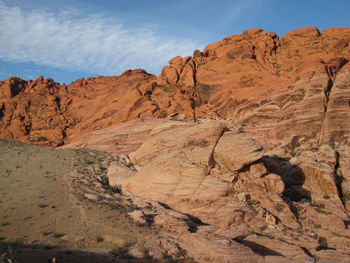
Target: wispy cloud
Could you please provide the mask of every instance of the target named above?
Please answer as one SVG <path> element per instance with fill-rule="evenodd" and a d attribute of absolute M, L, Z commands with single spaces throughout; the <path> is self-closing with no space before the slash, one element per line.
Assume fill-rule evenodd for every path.
<path fill-rule="evenodd" d="M 7 5 L 0 1 L 0 59 L 13 62 L 31 62 L 41 65 L 53 66 L 68 70 L 77 70 L 107 75 L 117 74 L 128 68 L 144 68 L 149 71 L 157 73 L 167 62 L 171 58 L 178 55 L 190 55 L 194 49 L 202 47 L 197 41 L 167 36 L 159 33 L 148 24 L 139 28 L 129 28 L 116 19 L 107 18 L 102 15 L 90 15 L 82 18 L 71 12 L 53 13 L 42 10 L 23 10 L 19 7 Z"/>
<path fill-rule="evenodd" d="M 221 17 L 221 22 L 225 23 L 226 24 L 234 22 L 237 20 L 241 18 L 242 14 L 244 14 L 246 10 L 253 8 L 255 5 L 255 7 L 259 4 L 259 0 L 246 0 L 242 1 L 235 1 L 231 2 L 231 4 L 226 6 Z"/>

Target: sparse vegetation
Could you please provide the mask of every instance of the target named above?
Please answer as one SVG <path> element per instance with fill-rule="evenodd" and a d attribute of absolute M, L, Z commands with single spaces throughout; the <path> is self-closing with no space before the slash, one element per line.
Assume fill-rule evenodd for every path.
<path fill-rule="evenodd" d="M 103 186 L 109 186 L 109 180 L 108 176 L 104 175 L 101 177 L 101 181 L 100 181 Z"/>
<path fill-rule="evenodd" d="M 56 238 L 60 238 L 66 235 L 62 233 L 54 233 L 53 237 L 54 236 Z"/>
<path fill-rule="evenodd" d="M 246 201 L 247 204 L 251 206 L 259 204 L 260 202 L 255 200 L 249 199 Z"/>
<path fill-rule="evenodd" d="M 258 228 L 260 229 L 258 230 L 263 231 L 267 229 L 267 226 L 265 225 L 263 225 Z"/>
<path fill-rule="evenodd" d="M 131 162 L 129 162 L 125 165 L 129 168 L 135 167 L 133 166 L 135 165 Z"/>
<path fill-rule="evenodd" d="M 320 224 L 315 224 L 314 227 L 316 229 L 321 229 L 322 227 L 322 225 Z"/>
<path fill-rule="evenodd" d="M 165 261 L 166 259 L 168 263 L 170 261 L 168 260 L 173 260 L 173 257 L 166 252 L 164 252 L 162 253 L 162 257 Z"/>
<path fill-rule="evenodd" d="M 200 107 L 203 103 L 201 96 L 200 98 L 199 96 L 196 102 L 195 101 L 194 107 Z"/>
<path fill-rule="evenodd" d="M 299 203 L 309 203 L 312 201 L 306 198 L 303 198 L 299 200 Z"/>
<path fill-rule="evenodd" d="M 318 235 L 315 233 L 313 233 L 309 236 L 314 239 L 318 239 Z"/>
<path fill-rule="evenodd" d="M 343 203 L 345 204 L 347 202 L 347 198 L 344 196 L 343 196 L 340 198 L 342 202 Z"/>
<path fill-rule="evenodd" d="M 276 204 L 275 209 L 277 210 L 275 211 L 282 212 L 283 210 L 283 206 L 280 204 Z"/>
<path fill-rule="evenodd" d="M 323 195 L 323 197 L 325 200 L 329 200 L 330 198 L 331 197 L 327 194 Z"/>
<path fill-rule="evenodd" d="M 96 237 L 96 242 L 98 242 L 99 243 L 104 241 L 104 238 L 103 237 L 99 235 L 99 236 Z"/>
<path fill-rule="evenodd" d="M 86 164 L 89 165 L 95 164 L 94 163 L 94 161 L 90 160 L 86 160 Z"/>
<path fill-rule="evenodd" d="M 110 254 L 117 258 L 124 259 L 131 259 L 132 257 L 129 252 L 130 248 L 130 246 L 131 245 L 127 244 L 121 247 L 116 248 L 111 251 Z"/>
<path fill-rule="evenodd" d="M 151 256 L 149 250 L 145 248 L 144 248 L 142 252 L 143 256 L 143 259 L 146 260 L 152 260 L 153 258 L 152 254 Z"/>
<path fill-rule="evenodd" d="M 316 208 L 316 211 L 322 214 L 332 214 L 330 212 L 323 210 L 319 208 Z"/>
<path fill-rule="evenodd" d="M 276 239 L 282 242 L 286 242 L 286 240 L 280 237 L 279 237 Z"/>
<path fill-rule="evenodd" d="M 310 203 L 311 206 L 316 208 L 323 209 L 325 208 L 325 204 L 323 203 Z"/>
<path fill-rule="evenodd" d="M 29 240 L 39 240 L 45 244 L 50 239 L 50 246 L 40 246 L 40 249 L 51 249 L 60 245 L 73 244 L 78 247 L 82 246 L 86 249 L 90 249 L 94 242 L 101 248 L 110 248 L 111 243 L 105 241 L 105 235 L 112 235 L 124 242 L 148 239 L 155 233 L 147 227 L 141 227 L 130 221 L 126 214 L 130 210 L 135 210 L 136 206 L 115 194 L 111 197 L 110 193 L 121 192 L 121 188 L 110 186 L 107 175 L 107 168 L 112 161 L 118 161 L 116 156 L 106 152 L 80 149 L 52 149 L 0 139 L 0 163 L 1 168 L 0 183 L 4 190 L 0 202 L 1 219 L 0 223 L 2 243 L 9 242 L 17 235 L 27 235 Z M 91 240 L 91 232 L 87 232 L 83 229 L 76 231 L 83 223 L 85 219 L 78 216 L 80 208 L 84 210 L 88 219 L 92 217 L 96 222 L 104 227 L 96 231 L 92 238 L 92 242 L 81 243 L 72 232 L 77 233 L 85 240 Z M 57 213 L 57 224 L 53 225 L 49 223 L 52 215 Z M 84 259 L 78 260 L 69 260 L 66 262 L 86 262 L 87 255 L 78 254 Z M 127 257 L 127 249 L 119 249 L 117 254 Z M 41 231 L 31 231 L 31 226 L 37 227 Z M 54 255 L 59 263 L 63 260 L 58 255 Z M 28 242 L 19 248 L 28 247 Z M 18 227 L 19 223 L 27 228 Z M 17 190 L 22 193 L 19 198 Z M 32 262 L 38 262 L 37 257 Z M 73 251 L 74 258 L 77 252 Z M 93 163 L 91 166 L 86 163 Z"/>
<path fill-rule="evenodd" d="M 327 249 L 328 247 L 328 243 L 326 238 L 324 237 L 319 237 L 318 241 L 319 243 L 319 248 L 318 246 L 317 250 Z"/>
<path fill-rule="evenodd" d="M 197 147 L 204 148 L 208 146 L 210 142 L 205 139 L 191 139 L 185 143 L 184 147 L 187 148 L 192 148 Z"/>

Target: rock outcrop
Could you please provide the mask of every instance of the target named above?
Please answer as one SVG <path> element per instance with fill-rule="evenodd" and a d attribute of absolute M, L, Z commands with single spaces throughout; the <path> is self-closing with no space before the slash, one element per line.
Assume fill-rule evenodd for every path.
<path fill-rule="evenodd" d="M 350 28 L 332 28 L 319 32 L 317 28 L 306 28 L 292 31 L 280 38 L 272 32 L 267 33 L 260 29 L 247 30 L 242 34 L 234 35 L 216 43 L 208 45 L 203 52 L 196 50 L 192 57 L 177 57 L 169 61 L 169 66 L 165 66 L 160 77 L 151 75 L 142 70 L 128 70 L 118 77 L 101 77 L 78 80 L 68 85 L 60 85 L 52 80 L 40 77 L 33 81 L 26 81 L 13 77 L 1 82 L 0 113 L 1 136 L 18 140 L 54 146 L 73 141 L 88 131 L 99 129 L 128 120 L 147 116 L 162 117 L 184 114 L 182 118 L 189 119 L 222 118 L 232 119 L 238 128 L 257 139 L 269 150 L 279 145 L 287 150 L 285 155 L 297 150 L 297 144 L 331 144 L 348 143 L 349 129 L 349 86 Z"/>
<path fill-rule="evenodd" d="M 153 203 L 156 210 L 137 212 L 144 218 L 152 218 L 151 223 L 173 231 L 173 236 L 187 253 L 199 262 L 240 262 L 246 258 L 250 262 L 261 262 L 262 258 L 250 254 L 239 246 L 244 245 L 268 261 L 286 262 L 290 260 L 311 261 L 315 259 L 347 258 L 349 249 L 350 233 L 347 227 L 348 215 L 337 192 L 337 186 L 334 180 L 329 179 L 329 171 L 321 165 L 311 161 L 291 160 L 265 155 L 261 145 L 252 139 L 227 128 L 219 121 L 205 121 L 201 124 L 175 121 L 165 121 L 155 125 L 139 148 L 129 154 L 130 159 L 121 164 L 115 163 L 111 165 L 107 174 L 113 187 L 121 189 L 123 195 Z M 327 243 L 326 247 L 320 245 L 325 239 Z M 134 122 L 135 128 L 139 125 L 148 125 Z M 242 252 L 246 256 L 238 256 L 238 251 Z M 204 245 L 211 250 L 203 250 Z M 194 240 L 201 240 L 200 245 Z"/>
<path fill-rule="evenodd" d="M 69 85 L 59 84 L 50 79 L 40 77 L 33 81 L 25 81 L 14 76 L 0 83 L 0 137 L 54 147 L 58 146 L 106 150 L 122 156 L 123 162 L 111 164 L 108 175 L 111 183 L 140 203 L 147 201 L 154 203 L 155 211 L 144 209 L 129 216 L 138 219 L 153 218 L 152 224 L 174 229 L 177 242 L 191 251 L 194 258 L 201 262 L 231 262 L 232 253 L 239 251 L 251 257 L 251 262 L 288 262 L 293 259 L 304 261 L 330 262 L 335 259 L 345 262 L 349 257 L 350 161 L 350 28 L 330 28 L 321 32 L 315 27 L 293 30 L 280 38 L 273 32 L 268 33 L 260 29 L 252 29 L 209 45 L 203 51 L 195 50 L 193 56 L 172 58 L 159 76 L 149 74 L 143 70 L 129 70 L 117 77 L 101 77 L 77 80 Z M 199 240 L 214 252 L 210 252 L 193 240 Z M 242 262 L 242 257 L 236 257 L 237 261 Z"/>

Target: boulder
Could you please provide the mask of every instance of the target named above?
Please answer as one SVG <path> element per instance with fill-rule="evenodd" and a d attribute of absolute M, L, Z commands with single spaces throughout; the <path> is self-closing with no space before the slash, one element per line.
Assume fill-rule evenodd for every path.
<path fill-rule="evenodd" d="M 235 171 L 239 170 L 248 165 L 260 159 L 264 154 L 262 146 L 252 139 L 246 136 L 231 131 L 225 133 L 220 139 L 218 143 L 215 148 L 214 154 L 214 158 L 217 164 L 221 167 L 228 170 Z"/>

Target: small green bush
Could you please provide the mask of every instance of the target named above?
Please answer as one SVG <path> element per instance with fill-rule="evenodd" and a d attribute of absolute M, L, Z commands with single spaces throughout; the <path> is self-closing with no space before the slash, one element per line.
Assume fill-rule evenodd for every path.
<path fill-rule="evenodd" d="M 131 162 L 129 162 L 125 165 L 129 168 L 130 168 L 134 166 L 135 165 Z"/>
<path fill-rule="evenodd" d="M 108 186 L 109 184 L 109 180 L 108 176 L 105 176 L 105 175 L 101 177 L 101 184 L 104 186 Z"/>
<path fill-rule="evenodd" d="M 327 249 L 328 247 L 328 243 L 326 238 L 324 237 L 319 237 L 319 249 Z"/>
<path fill-rule="evenodd" d="M 310 203 L 311 201 L 310 200 L 306 198 L 303 198 L 299 200 L 299 203 Z"/>
<path fill-rule="evenodd" d="M 323 195 L 323 198 L 327 200 L 331 198 L 330 197 L 328 194 L 324 194 L 326 195 Z"/>

